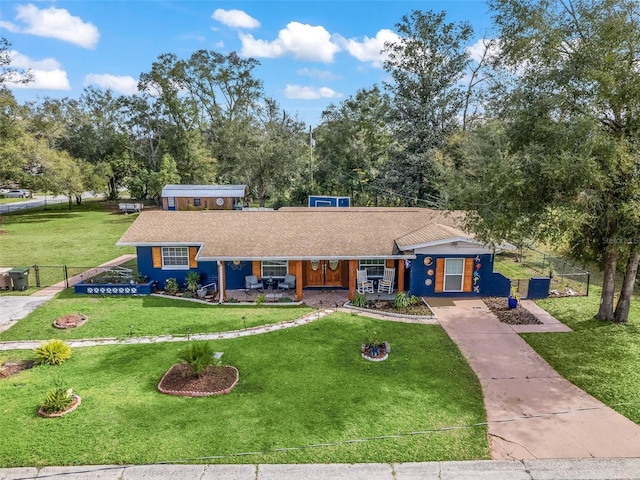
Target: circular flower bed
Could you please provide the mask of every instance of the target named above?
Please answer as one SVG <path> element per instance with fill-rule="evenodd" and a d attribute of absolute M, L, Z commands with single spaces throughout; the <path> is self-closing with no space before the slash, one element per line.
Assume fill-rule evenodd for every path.
<path fill-rule="evenodd" d="M 167 371 L 159 382 L 158 389 L 161 393 L 172 395 L 197 397 L 202 396 L 219 395 L 229 393 L 235 386 L 239 379 L 239 373 L 236 367 L 230 366 L 210 366 L 206 368 L 202 375 L 198 376 L 193 375 L 190 366 L 184 363 L 174 365 Z"/>
<path fill-rule="evenodd" d="M 53 327 L 60 329 L 68 329 L 78 327 L 84 324 L 89 319 L 86 315 L 79 313 L 71 314 L 65 315 L 57 319 L 53 323 Z"/>
<path fill-rule="evenodd" d="M 67 414 L 73 411 L 80 405 L 81 401 L 81 397 L 77 395 L 72 395 L 72 401 L 70 405 L 64 410 L 58 412 L 54 412 L 48 413 L 44 410 L 44 406 L 39 408 L 38 412 L 41 416 L 49 418 L 57 418 Z"/>
<path fill-rule="evenodd" d="M 389 343 L 385 341 L 385 342 L 374 344 L 363 343 L 361 349 L 361 356 L 365 359 L 371 361 L 378 362 L 383 361 L 387 359 L 390 352 L 390 347 Z"/>
<path fill-rule="evenodd" d="M 32 368 L 34 364 L 34 360 L 17 360 L 19 361 L 7 362 L 3 363 L 0 369 L 0 378 L 5 378 L 18 373 L 24 370 Z"/>

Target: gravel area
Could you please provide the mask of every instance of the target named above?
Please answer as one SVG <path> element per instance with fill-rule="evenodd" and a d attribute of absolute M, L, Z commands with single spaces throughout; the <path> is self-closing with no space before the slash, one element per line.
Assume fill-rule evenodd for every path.
<path fill-rule="evenodd" d="M 508 308 L 507 298 L 503 297 L 490 297 L 482 299 L 487 306 L 498 318 L 501 322 L 513 325 L 543 324 L 531 312 L 522 307 L 522 306 L 519 302 L 518 305 L 515 309 Z"/>

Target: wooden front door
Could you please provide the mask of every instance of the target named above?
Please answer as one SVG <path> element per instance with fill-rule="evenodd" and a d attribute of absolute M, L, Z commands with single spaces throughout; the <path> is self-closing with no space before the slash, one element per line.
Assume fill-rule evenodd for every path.
<path fill-rule="evenodd" d="M 308 286 L 342 286 L 342 261 L 338 260 L 315 260 L 313 261 L 305 261 L 305 272 L 306 280 L 305 284 Z"/>

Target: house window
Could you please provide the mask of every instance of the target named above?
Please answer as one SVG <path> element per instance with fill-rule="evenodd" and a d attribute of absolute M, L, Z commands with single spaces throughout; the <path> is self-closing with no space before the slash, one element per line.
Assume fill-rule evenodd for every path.
<path fill-rule="evenodd" d="M 464 262 L 464 258 L 445 258 L 444 279 L 444 291 L 450 291 L 459 292 L 463 291 L 463 284 Z"/>
<path fill-rule="evenodd" d="M 288 272 L 288 261 L 284 260 L 283 261 L 277 260 L 272 261 L 261 261 L 262 275 L 263 278 L 268 277 L 284 277 Z"/>
<path fill-rule="evenodd" d="M 189 254 L 188 247 L 162 247 L 162 266 L 166 269 L 189 269 Z"/>
<path fill-rule="evenodd" d="M 193 202 L 194 207 L 200 207 L 201 205 L 201 199 L 199 198 L 195 198 L 194 197 Z"/>
<path fill-rule="evenodd" d="M 370 278 L 382 277 L 384 273 L 385 263 L 385 259 L 365 259 L 359 261 L 359 269 L 363 269 L 367 271 L 367 277 Z"/>

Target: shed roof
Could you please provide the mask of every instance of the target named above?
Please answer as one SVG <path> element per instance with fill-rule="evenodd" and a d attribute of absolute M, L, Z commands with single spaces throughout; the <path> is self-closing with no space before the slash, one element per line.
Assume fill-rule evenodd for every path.
<path fill-rule="evenodd" d="M 168 184 L 163 188 L 161 196 L 164 197 L 226 197 L 243 198 L 248 192 L 248 187 L 245 185 L 180 185 Z"/>
<path fill-rule="evenodd" d="M 411 256 L 411 251 L 404 253 L 399 250 L 410 245 L 426 244 L 435 240 L 472 238 L 456 226 L 456 217 L 445 212 L 419 208 L 300 208 L 285 208 L 274 211 L 195 211 L 191 212 L 143 211 L 120 239 L 117 245 L 202 245 L 198 255 L 199 259 L 216 260 L 243 259 L 321 259 L 334 258 L 349 259 L 399 256 Z"/>

